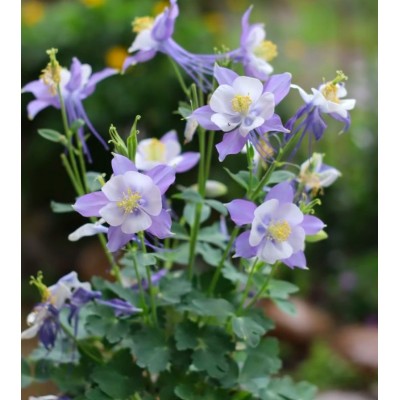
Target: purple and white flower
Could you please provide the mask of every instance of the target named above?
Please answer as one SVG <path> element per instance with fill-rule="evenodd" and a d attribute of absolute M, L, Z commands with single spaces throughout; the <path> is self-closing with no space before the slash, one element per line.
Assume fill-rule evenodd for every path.
<path fill-rule="evenodd" d="M 147 17 L 136 18 L 133 22 L 133 31 L 138 34 L 128 50 L 129 53 L 135 53 L 134 55 L 128 56 L 123 65 L 124 71 L 132 65 L 150 60 L 159 52 L 166 54 L 185 70 L 185 71 L 198 85 L 204 92 L 212 87 L 211 81 L 209 77 L 213 75 L 213 65 L 217 59 L 226 58 L 225 54 L 212 55 L 198 54 L 192 54 L 184 49 L 172 39 L 175 25 L 175 21 L 179 14 L 179 9 L 176 0 L 170 0 L 170 6 L 155 18 Z"/>
<path fill-rule="evenodd" d="M 95 137 L 99 140 L 107 150 L 109 146 L 96 130 L 89 119 L 83 106 L 82 101 L 91 95 L 95 90 L 97 83 L 118 72 L 116 69 L 108 68 L 96 73 L 92 73 L 92 69 L 90 65 L 81 63 L 77 58 L 74 57 L 69 71 L 63 67 L 60 72 L 60 80 L 59 84 L 61 95 L 64 99 L 69 125 L 78 119 L 84 120 L 86 124 Z M 42 110 L 50 106 L 60 109 L 60 102 L 55 83 L 47 75 L 42 74 L 39 80 L 33 81 L 24 86 L 22 92 L 32 92 L 36 98 L 29 103 L 27 108 L 29 118 L 32 119 Z M 90 153 L 85 140 L 83 126 L 78 131 L 79 137 L 86 155 L 91 160 Z"/>
<path fill-rule="evenodd" d="M 49 350 L 53 347 L 59 331 L 60 330 L 59 315 L 60 310 L 67 304 L 73 303 L 75 294 L 80 292 L 95 293 L 91 291 L 91 287 L 90 283 L 83 283 L 78 280 L 77 273 L 74 271 L 59 279 L 57 283 L 47 288 L 41 282 L 39 283 L 42 293 L 42 300 L 27 317 L 27 321 L 29 328 L 22 332 L 21 339 L 29 339 L 38 335 L 41 343 Z"/>
<path fill-rule="evenodd" d="M 268 131 L 289 132 L 282 124 L 280 117 L 274 113 L 275 107 L 288 93 L 290 89 L 291 74 L 287 73 L 271 76 L 264 84 L 256 78 L 238 75 L 232 70 L 215 65 L 214 74 L 215 78 L 220 85 L 212 95 L 208 105 L 196 109 L 189 118 L 194 119 L 204 128 L 210 130 L 221 130 L 225 132 L 222 142 L 216 146 L 219 154 L 219 160 L 223 161 L 227 154 L 238 154 L 245 145 L 248 139 L 252 141 L 257 149 L 257 139 Z"/>
<path fill-rule="evenodd" d="M 122 155 L 115 155 L 112 161 L 112 165 L 114 174 L 101 190 L 79 197 L 73 207 L 77 212 L 86 217 L 101 217 L 109 224 L 108 233 L 108 249 L 114 253 L 132 239 L 138 232 L 145 231 L 161 239 L 171 235 L 171 217 L 167 210 L 163 208 L 162 196 L 175 180 L 175 168 L 163 165 L 158 165 L 145 173 L 139 173 L 134 163 Z"/>
<path fill-rule="evenodd" d="M 188 152 L 181 154 L 181 146 L 178 140 L 176 131 L 172 130 L 162 136 L 160 140 L 154 138 L 141 140 L 138 144 L 135 161 L 135 164 L 138 170 L 147 171 L 159 165 L 167 165 L 175 168 L 177 173 L 185 172 L 194 167 L 198 162 L 201 155 L 197 152 Z"/>
<path fill-rule="evenodd" d="M 235 243 L 236 251 L 235 257 L 251 258 L 256 257 L 270 265 L 280 260 L 291 268 L 297 267 L 307 269 L 304 252 L 306 235 L 314 235 L 323 229 L 324 223 L 316 217 L 309 215 L 304 215 L 299 208 L 293 203 L 294 191 L 289 182 L 283 182 L 272 188 L 267 195 L 264 202 L 259 206 L 248 200 L 234 200 L 226 205 L 232 219 L 238 226 L 251 224 L 251 229 L 244 232 L 238 236 Z"/>
<path fill-rule="evenodd" d="M 270 63 L 277 55 L 277 46 L 272 42 L 268 40 L 265 40 L 266 34 L 264 24 L 260 23 L 254 24 L 249 24 L 249 19 L 252 9 L 252 5 L 245 13 L 242 18 L 242 33 L 240 41 L 240 48 L 229 53 L 230 58 L 234 61 L 239 62 L 243 64 L 246 75 L 262 80 L 267 80 L 274 70 Z"/>
<path fill-rule="evenodd" d="M 312 157 L 307 160 L 301 164 L 300 169 L 299 175 L 297 179 L 300 183 L 304 185 L 306 191 L 312 191 L 316 193 L 324 188 L 329 186 L 335 182 L 337 178 L 341 176 L 340 171 L 333 167 L 322 163 L 324 154 L 318 153 L 313 153 Z"/>
<path fill-rule="evenodd" d="M 306 93 L 302 88 L 297 85 L 291 85 L 291 87 L 298 90 L 305 103 L 287 123 L 286 126 L 291 132 L 292 136 L 302 129 L 303 131 L 299 140 L 299 144 L 307 132 L 313 135 L 316 140 L 320 140 L 328 126 L 322 117 L 323 113 L 328 115 L 344 124 L 343 132 L 348 130 L 351 121 L 349 111 L 355 107 L 356 99 L 343 99 L 347 94 L 344 82 L 347 78 L 342 71 L 337 71 L 337 77 L 332 81 L 320 85 L 318 89 L 312 88 L 312 94 Z M 303 119 L 294 130 L 295 122 Z"/>

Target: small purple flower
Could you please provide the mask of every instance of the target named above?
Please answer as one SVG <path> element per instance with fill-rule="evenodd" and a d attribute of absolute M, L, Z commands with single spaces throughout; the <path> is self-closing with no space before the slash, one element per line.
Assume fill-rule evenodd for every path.
<path fill-rule="evenodd" d="M 329 186 L 335 182 L 337 178 L 341 176 L 341 173 L 335 168 L 331 166 L 322 163 L 324 155 L 320 153 L 313 153 L 312 157 L 305 161 L 300 167 L 300 172 L 297 180 L 305 186 L 306 191 L 312 191 L 316 194 L 325 187 Z"/>
<path fill-rule="evenodd" d="M 41 281 L 41 278 L 34 281 L 42 293 L 42 300 L 27 317 L 27 321 L 29 328 L 22 332 L 21 339 L 29 339 L 38 335 L 40 342 L 44 345 L 47 350 L 53 347 L 59 331 L 60 330 L 59 315 L 60 310 L 70 302 L 78 291 L 82 290 L 90 292 L 91 288 L 90 283 L 83 283 L 79 281 L 76 272 L 72 272 L 59 279 L 57 283 L 47 288 Z"/>
<path fill-rule="evenodd" d="M 79 197 L 73 207 L 80 214 L 87 217 L 102 217 L 110 226 L 108 230 L 108 247 L 110 251 L 115 252 L 133 238 L 136 233 L 145 231 L 161 239 L 171 235 L 171 216 L 163 207 L 162 196 L 175 180 L 175 169 L 169 166 L 159 165 L 144 173 L 139 173 L 133 162 L 121 155 L 115 155 L 112 161 L 112 165 L 114 174 L 101 190 Z"/>
<path fill-rule="evenodd" d="M 221 130 L 225 132 L 222 142 L 216 146 L 219 154 L 219 160 L 223 161 L 227 154 L 238 154 L 250 139 L 258 150 L 257 137 L 269 131 L 289 132 L 282 124 L 280 117 L 274 113 L 275 106 L 288 94 L 290 87 L 291 75 L 287 73 L 271 76 L 264 85 L 259 79 L 243 76 L 239 76 L 232 70 L 215 65 L 214 74 L 215 78 L 220 85 L 212 95 L 208 105 L 196 109 L 189 118 L 195 120 L 207 130 Z"/>
<path fill-rule="evenodd" d="M 168 271 L 166 271 L 168 270 L 163 268 L 156 272 L 151 274 L 151 284 L 153 285 L 157 285 L 160 281 L 166 275 Z M 136 280 L 132 285 L 132 281 L 129 281 L 127 279 L 124 286 L 129 286 L 133 289 L 135 290 L 139 289 L 139 285 Z M 142 279 L 142 288 L 145 289 L 145 290 L 149 288 L 148 280 L 146 279 Z"/>
<path fill-rule="evenodd" d="M 236 252 L 235 257 L 251 258 L 256 256 L 261 260 L 271 265 L 280 260 L 291 268 L 295 267 L 306 269 L 306 261 L 304 253 L 306 235 L 313 235 L 319 232 L 325 225 L 320 219 L 310 215 L 304 215 L 298 207 L 293 203 L 294 193 L 292 186 L 287 182 L 283 182 L 272 188 L 267 195 L 263 204 L 259 206 L 250 201 L 244 200 L 234 200 L 226 205 L 233 221 L 239 226 L 251 224 L 251 229 L 242 233 L 235 241 Z"/>
<path fill-rule="evenodd" d="M 159 165 L 167 165 L 175 168 L 177 173 L 185 172 L 194 167 L 198 162 L 201 155 L 197 152 L 188 152 L 181 154 L 181 146 L 178 140 L 176 131 L 173 130 L 168 132 L 159 140 L 155 138 L 141 140 L 138 144 L 135 161 L 135 164 L 138 169 L 143 171 L 147 171 Z"/>
<path fill-rule="evenodd" d="M 322 117 L 322 114 L 327 114 L 340 122 L 344 123 L 343 131 L 347 131 L 351 123 L 349 111 L 355 107 L 356 99 L 343 99 L 347 94 L 344 82 L 347 78 L 342 71 L 337 71 L 337 77 L 332 81 L 322 84 L 318 89 L 312 88 L 312 94 L 308 94 L 300 87 L 294 84 L 290 87 L 297 89 L 305 103 L 287 123 L 286 126 L 291 132 L 291 136 L 295 134 L 302 129 L 303 131 L 297 146 L 298 147 L 306 133 L 312 134 L 316 140 L 320 140 L 328 126 Z M 293 128 L 297 121 L 302 120 L 294 130 Z"/>
<path fill-rule="evenodd" d="M 107 144 L 93 126 L 88 117 L 83 106 L 82 101 L 91 95 L 95 90 L 97 84 L 104 79 L 117 73 L 116 69 L 107 68 L 99 72 L 92 74 L 92 69 L 90 65 L 81 63 L 77 58 L 73 58 L 70 70 L 62 68 L 60 72 L 60 82 L 59 82 L 61 94 L 64 100 L 69 124 L 72 124 L 75 120 L 80 119 L 84 120 L 86 124 L 95 137 L 108 149 Z M 22 92 L 32 92 L 37 99 L 31 101 L 28 105 L 28 116 L 32 120 L 41 110 L 50 106 L 60 109 L 60 103 L 55 84 L 46 75 L 42 75 L 40 79 L 29 83 L 23 87 Z M 78 132 L 84 151 L 90 161 L 91 159 L 90 154 L 85 140 L 83 127 L 80 127 Z"/>
<path fill-rule="evenodd" d="M 255 24 L 249 24 L 249 19 L 252 9 L 251 5 L 242 17 L 242 33 L 240 41 L 240 48 L 229 53 L 230 58 L 234 61 L 239 62 L 243 64 L 246 75 L 254 77 L 261 80 L 267 80 L 273 71 L 273 67 L 268 63 L 271 61 L 277 56 L 277 46 L 272 42 L 268 40 L 265 40 L 266 34 L 264 24 L 259 23 Z"/>
<path fill-rule="evenodd" d="M 166 54 L 185 70 L 186 73 L 205 91 L 213 87 L 209 78 L 213 73 L 213 66 L 216 60 L 226 57 L 224 54 L 214 55 L 192 54 L 184 49 L 172 39 L 174 30 L 175 20 L 179 14 L 179 9 L 176 0 L 170 0 L 170 6 L 155 18 L 147 17 L 136 18 L 133 23 L 133 31 L 138 34 L 128 51 L 135 54 L 126 58 L 123 67 L 124 72 L 130 66 L 138 63 L 145 62 L 151 59 L 159 52 Z"/>

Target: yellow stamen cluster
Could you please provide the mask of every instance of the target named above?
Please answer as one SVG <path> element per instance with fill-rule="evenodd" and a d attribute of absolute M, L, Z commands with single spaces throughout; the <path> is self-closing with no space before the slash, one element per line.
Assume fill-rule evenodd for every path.
<path fill-rule="evenodd" d="M 166 161 L 166 145 L 159 140 L 154 138 L 150 142 L 143 150 L 148 161 L 158 161 L 162 162 Z"/>
<path fill-rule="evenodd" d="M 124 192 L 124 196 L 121 201 L 117 202 L 117 206 L 123 209 L 124 209 L 125 214 L 127 214 L 131 213 L 136 209 L 138 208 L 139 201 L 140 201 L 142 197 L 139 193 L 135 192 L 134 192 L 129 188 L 126 194 Z"/>
<path fill-rule="evenodd" d="M 154 22 L 154 18 L 152 17 L 147 16 L 143 17 L 136 17 L 132 23 L 132 28 L 133 32 L 138 33 L 144 30 L 149 29 L 153 26 Z"/>
<path fill-rule="evenodd" d="M 282 242 L 287 241 L 291 233 L 291 228 L 289 224 L 286 220 L 285 220 L 270 224 L 269 228 L 268 229 L 268 233 L 271 239 L 275 240 L 278 242 Z"/>
<path fill-rule="evenodd" d="M 46 51 L 50 58 L 50 62 L 47 65 L 41 72 L 40 79 L 48 86 L 50 91 L 52 95 L 57 95 L 57 88 L 61 81 L 61 67 L 59 63 L 56 58 L 57 49 L 52 48 L 52 49 Z"/>
<path fill-rule="evenodd" d="M 337 75 L 335 79 L 325 84 L 321 91 L 323 95 L 326 99 L 335 103 L 339 103 L 338 92 L 339 88 L 338 84 L 348 79 L 348 77 L 342 72 L 344 71 L 336 71 Z"/>
<path fill-rule="evenodd" d="M 41 296 L 41 301 L 44 302 L 51 301 L 51 293 L 47 286 L 43 283 L 43 275 L 42 271 L 37 272 L 37 277 L 31 276 L 30 279 L 29 284 L 32 285 L 36 286 Z"/>
<path fill-rule="evenodd" d="M 271 61 L 275 58 L 277 57 L 278 53 L 277 49 L 277 45 L 272 42 L 273 41 L 263 40 L 254 50 L 254 55 L 266 61 Z"/>
<path fill-rule="evenodd" d="M 236 95 L 231 101 L 232 109 L 236 112 L 245 114 L 248 112 L 249 108 L 252 103 L 251 97 L 247 95 Z"/>

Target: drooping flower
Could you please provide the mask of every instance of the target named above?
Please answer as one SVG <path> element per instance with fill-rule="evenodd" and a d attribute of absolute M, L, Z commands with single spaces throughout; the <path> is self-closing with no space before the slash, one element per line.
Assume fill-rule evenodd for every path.
<path fill-rule="evenodd" d="M 312 157 L 305 161 L 301 166 L 299 175 L 297 179 L 300 183 L 304 185 L 306 191 L 311 191 L 315 194 L 322 190 L 322 188 L 327 187 L 334 183 L 341 174 L 336 168 L 327 165 L 322 163 L 324 155 L 320 153 L 313 153 Z"/>
<path fill-rule="evenodd" d="M 147 171 L 159 165 L 167 165 L 175 168 L 176 173 L 185 172 L 194 167 L 198 162 L 201 155 L 197 152 L 188 152 L 181 154 L 181 146 L 178 140 L 176 131 L 172 130 L 162 136 L 160 140 L 154 138 L 141 140 L 138 144 L 135 161 L 135 164 L 138 169 L 143 171 Z"/>
<path fill-rule="evenodd" d="M 270 264 L 281 261 L 290 267 L 307 268 L 304 252 L 306 235 L 314 235 L 323 229 L 324 225 L 322 221 L 312 215 L 304 215 L 298 207 L 293 203 L 294 191 L 291 185 L 287 182 L 283 182 L 272 188 L 267 195 L 264 202 L 259 206 L 248 200 L 234 200 L 226 205 L 233 221 L 239 226 L 251 224 L 251 229 L 244 232 L 236 239 L 236 257 L 252 258 L 256 256 L 261 260 Z"/>
<path fill-rule="evenodd" d="M 265 81 L 273 73 L 273 68 L 269 62 L 273 60 L 278 55 L 277 50 L 277 46 L 272 42 L 268 40 L 265 40 L 266 34 L 264 24 L 260 23 L 254 24 L 249 24 L 249 19 L 252 9 L 251 5 L 242 17 L 242 32 L 240 42 L 240 48 L 229 53 L 230 58 L 234 61 L 239 62 L 243 64 L 246 75 Z"/>
<path fill-rule="evenodd" d="M 280 117 L 274 113 L 275 106 L 288 94 L 290 87 L 291 75 L 287 73 L 271 76 L 264 85 L 259 79 L 245 76 L 239 76 L 232 70 L 215 65 L 214 74 L 215 78 L 220 85 L 215 91 L 211 97 L 208 105 L 198 108 L 190 115 L 189 119 L 194 119 L 207 130 L 221 130 L 225 132 L 222 142 L 216 146 L 219 154 L 219 160 L 223 161 L 227 154 L 238 154 L 245 145 L 247 140 L 251 140 L 258 151 L 257 143 L 258 137 L 269 131 L 289 132 L 282 124 Z"/>
<path fill-rule="evenodd" d="M 95 301 L 99 304 L 105 305 L 111 308 L 114 312 L 116 317 L 129 316 L 139 312 L 142 312 L 143 310 L 134 306 L 127 302 L 127 301 L 116 298 L 109 300 L 102 300 L 102 299 Z"/>
<path fill-rule="evenodd" d="M 161 239 L 171 235 L 171 217 L 167 210 L 163 208 L 162 196 L 175 180 L 175 168 L 163 165 L 159 165 L 144 173 L 139 173 L 134 163 L 122 155 L 115 155 L 112 161 L 113 175 L 100 191 L 95 192 L 79 197 L 73 207 L 77 212 L 86 217 L 101 217 L 109 224 L 108 233 L 108 247 L 110 251 L 115 252 L 133 238 L 138 232 L 145 231 Z"/>
<path fill-rule="evenodd" d="M 22 93 L 31 92 L 37 98 L 29 103 L 27 108 L 29 118 L 32 119 L 42 110 L 50 106 L 60 109 L 60 100 L 57 91 L 57 85 L 59 85 L 61 95 L 65 103 L 66 111 L 69 124 L 71 124 L 78 119 L 82 119 L 86 124 L 92 133 L 102 144 L 108 150 L 108 145 L 96 130 L 89 119 L 83 106 L 82 101 L 91 95 L 95 90 L 97 84 L 104 79 L 117 73 L 117 69 L 108 68 L 96 73 L 92 74 L 92 69 L 90 65 L 81 63 L 77 58 L 73 58 L 70 70 L 61 67 L 55 72 L 50 69 L 50 63 L 43 71 L 39 80 L 32 81 L 23 87 Z M 85 153 L 89 160 L 91 160 L 90 153 L 86 143 L 83 126 L 77 131 Z"/>
<path fill-rule="evenodd" d="M 38 278 L 32 278 L 32 282 L 39 290 L 42 296 L 41 302 L 35 306 L 34 310 L 28 315 L 27 320 L 29 328 L 22 332 L 21 339 L 29 339 L 38 335 L 40 342 L 44 345 L 47 350 L 53 347 L 59 331 L 60 330 L 59 313 L 62 308 L 71 302 L 75 294 L 80 291 L 92 292 L 90 283 L 83 283 L 79 281 L 76 272 L 72 272 L 59 279 L 57 283 L 49 287 L 45 286 L 42 281 L 43 275 L 39 274 Z"/>
<path fill-rule="evenodd" d="M 343 99 L 347 94 L 344 82 L 347 78 L 342 71 L 337 71 L 337 77 L 333 80 L 320 85 L 318 89 L 312 88 L 312 94 L 306 93 L 302 88 L 297 85 L 291 85 L 291 87 L 297 89 L 305 103 L 287 123 L 286 126 L 291 132 L 290 136 L 296 134 L 298 131 L 303 130 L 298 145 L 300 144 L 305 134 L 308 133 L 312 134 L 316 140 L 320 140 L 327 127 L 326 123 L 322 117 L 322 114 L 326 114 L 339 121 L 344 123 L 343 132 L 348 130 L 351 121 L 349 111 L 355 107 L 356 99 Z M 303 120 L 293 129 L 294 125 L 301 119 Z"/>
<path fill-rule="evenodd" d="M 166 54 L 185 70 L 185 71 L 198 85 L 204 92 L 212 87 L 210 78 L 213 73 L 213 66 L 216 60 L 227 56 L 223 54 L 214 55 L 196 54 L 188 52 L 172 39 L 176 19 L 179 14 L 179 9 L 176 0 L 170 0 L 170 6 L 164 9 L 164 11 L 155 18 L 149 17 L 136 18 L 133 22 L 133 31 L 138 34 L 128 50 L 129 53 L 136 53 L 126 58 L 123 67 L 124 72 L 130 66 L 138 63 L 145 62 L 153 58 L 159 52 Z"/>

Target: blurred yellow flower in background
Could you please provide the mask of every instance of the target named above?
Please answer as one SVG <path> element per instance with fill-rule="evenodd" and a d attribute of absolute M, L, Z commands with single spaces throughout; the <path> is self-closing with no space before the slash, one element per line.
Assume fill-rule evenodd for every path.
<path fill-rule="evenodd" d="M 105 0 L 81 0 L 82 3 L 88 7 L 99 7 L 103 5 L 107 1 Z"/>
<path fill-rule="evenodd" d="M 208 12 L 210 13 L 206 13 L 203 17 L 203 20 L 208 30 L 212 33 L 217 34 L 221 34 L 225 29 L 225 24 L 224 17 L 221 13 L 215 12 Z"/>
<path fill-rule="evenodd" d="M 163 12 L 166 7 L 169 7 L 170 3 L 169 1 L 161 0 L 163 1 L 158 1 L 153 7 L 152 11 L 153 15 L 157 15 Z"/>
<path fill-rule="evenodd" d="M 125 59 L 128 55 L 128 53 L 125 47 L 121 46 L 115 46 L 108 49 L 105 55 L 105 62 L 107 66 L 112 67 L 110 68 L 122 69 L 122 66 Z"/>
<path fill-rule="evenodd" d="M 44 19 L 45 11 L 45 7 L 43 3 L 35 0 L 30 0 L 32 1 L 27 1 L 22 3 L 21 7 L 21 11 L 22 21 L 26 26 L 33 26 L 37 24 Z"/>

